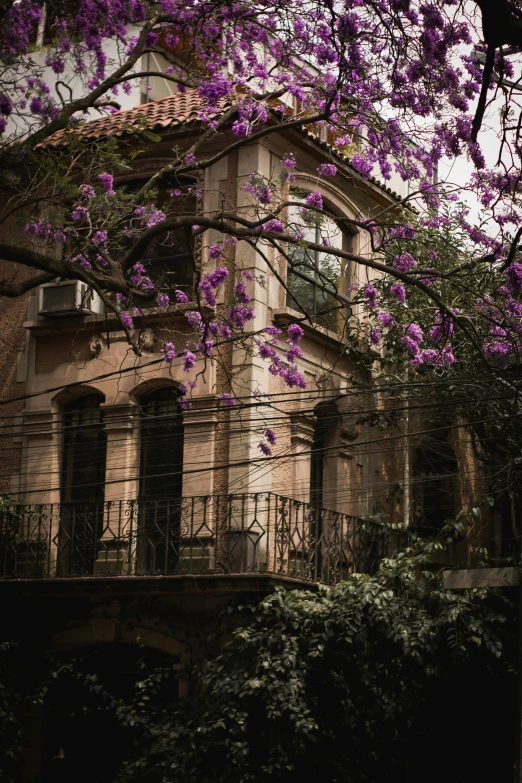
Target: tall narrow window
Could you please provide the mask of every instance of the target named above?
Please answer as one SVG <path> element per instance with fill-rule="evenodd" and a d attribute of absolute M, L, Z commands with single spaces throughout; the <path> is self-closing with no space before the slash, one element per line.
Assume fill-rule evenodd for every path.
<path fill-rule="evenodd" d="M 452 446 L 449 440 L 449 434 L 446 429 L 424 436 L 415 449 L 413 471 L 413 510 L 414 524 L 435 531 L 439 530 L 444 524 L 445 520 L 454 516 L 456 512 L 456 489 L 458 474 L 458 463 Z"/>
<path fill-rule="evenodd" d="M 344 261 L 336 256 L 301 246 L 296 245 L 289 248 L 291 267 L 288 272 L 287 306 L 314 316 L 315 323 L 332 331 L 338 332 L 339 311 L 344 301 L 348 306 L 349 300 L 344 294 Z M 302 234 L 302 241 L 321 245 L 326 244 L 332 247 L 351 251 L 352 237 L 343 232 L 334 221 L 328 218 L 318 218 L 317 224 L 311 225 L 304 221 L 301 207 L 290 208 L 289 222 Z M 298 195 L 291 194 L 292 200 L 300 200 Z"/>
<path fill-rule="evenodd" d="M 183 446 L 183 416 L 178 400 L 177 388 L 169 387 L 162 387 L 143 397 L 141 403 L 142 416 L 141 431 L 140 499 L 180 498 L 182 490 Z"/>
<path fill-rule="evenodd" d="M 66 503 L 104 502 L 105 488 L 106 438 L 102 418 L 101 406 L 103 399 L 102 395 L 93 394 L 81 397 L 67 404 L 64 409 L 64 441 L 62 465 L 62 481 L 61 502 Z"/>
<path fill-rule="evenodd" d="M 149 572 L 171 573 L 176 570 L 179 558 L 183 457 L 183 414 L 178 402 L 178 391 L 172 387 L 162 387 L 143 397 L 141 404 L 142 413 L 140 469 L 140 522 L 139 526 L 140 546 L 140 568 Z"/>
<path fill-rule="evenodd" d="M 68 573 L 92 574 L 97 554 L 97 543 L 102 534 L 104 510 L 106 454 L 106 436 L 103 424 L 101 405 L 104 398 L 97 393 L 77 398 L 64 407 L 64 435 L 62 464 L 60 533 L 59 540 L 59 562 L 61 570 Z"/>

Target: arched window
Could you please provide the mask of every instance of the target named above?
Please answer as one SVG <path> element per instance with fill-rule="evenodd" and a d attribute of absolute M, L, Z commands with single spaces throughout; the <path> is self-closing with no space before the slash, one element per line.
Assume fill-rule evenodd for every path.
<path fill-rule="evenodd" d="M 175 573 L 179 562 L 179 544 L 180 536 L 184 430 L 182 410 L 178 402 L 178 389 L 169 386 L 160 388 L 144 396 L 140 404 L 142 414 L 141 427 L 138 562 L 139 569 L 146 572 Z"/>
<path fill-rule="evenodd" d="M 287 278 L 287 306 L 314 316 L 314 320 L 317 324 L 335 332 L 339 331 L 339 313 L 344 304 L 349 305 L 345 287 L 346 269 L 346 262 L 339 257 L 301 246 L 296 245 L 289 247 L 288 253 L 291 263 Z M 334 220 L 318 216 L 315 223 L 311 224 L 303 215 L 303 208 L 295 206 L 289 209 L 289 223 L 293 231 L 302 235 L 302 241 L 318 244 L 326 244 L 349 252 L 352 248 L 352 236 L 341 230 Z M 305 201 L 301 191 L 291 191 L 290 198 L 294 201 Z"/>
<path fill-rule="evenodd" d="M 93 575 L 98 552 L 98 543 L 103 533 L 106 456 L 107 446 L 101 405 L 105 398 L 99 394 L 89 394 L 73 400 L 64 407 L 63 418 L 64 429 L 61 480 L 61 508 L 57 558 L 59 574 Z"/>
<path fill-rule="evenodd" d="M 456 490 L 459 466 L 454 450 L 449 440 L 449 432 L 446 428 L 439 431 L 424 435 L 415 448 L 413 463 L 413 524 L 434 531 L 440 530 L 446 519 L 454 517 L 456 510 Z"/>

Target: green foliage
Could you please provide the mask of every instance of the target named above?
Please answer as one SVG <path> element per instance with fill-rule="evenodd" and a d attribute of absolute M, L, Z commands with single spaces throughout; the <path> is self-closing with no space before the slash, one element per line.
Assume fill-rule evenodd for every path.
<path fill-rule="evenodd" d="M 330 783 L 380 783 L 384 781 L 436 781 L 444 771 L 444 783 L 464 783 L 471 761 L 466 726 L 480 733 L 481 724 L 494 746 L 504 718 L 511 730 L 513 718 L 503 708 L 502 717 L 492 707 L 499 691 L 515 692 L 510 662 L 513 645 L 513 608 L 496 590 L 444 591 L 430 569 L 428 553 L 437 549 L 433 543 L 383 562 L 377 575 L 354 575 L 332 589 L 321 585 L 304 590 L 277 590 L 256 605 L 229 609 L 226 622 L 232 630 L 227 646 L 193 681 L 190 698 L 176 703 L 174 661 L 145 648 L 114 644 L 94 646 L 65 657 L 50 657 L 44 666 L 39 650 L 21 652 L 9 644 L 0 647 L 0 709 L 1 781 L 15 782 L 20 746 L 20 729 L 24 697 L 61 722 L 56 731 L 67 750 L 77 740 L 80 748 L 109 737 L 104 780 L 126 783 L 257 783 L 268 781 L 292 783 L 313 778 Z M 511 762 L 508 742 L 499 752 L 508 768 Z M 445 769 L 457 751 L 461 759 Z"/>
<path fill-rule="evenodd" d="M 506 671 L 501 638 L 505 633 L 505 612 L 509 610 L 501 598 L 480 590 L 461 595 L 441 590 L 436 578 L 427 573 L 418 578 L 425 559 L 406 555 L 385 563 L 376 577 L 356 575 L 336 587 L 276 592 L 251 609 L 220 657 L 210 663 L 199 681 L 193 698 L 171 717 L 138 764 L 128 765 L 118 780 L 196 783 L 255 783 L 267 780 L 290 782 L 313 778 L 325 781 L 376 781 L 406 779 L 406 758 L 413 758 L 422 709 L 427 710 L 426 700 L 444 684 L 459 680 L 471 666 L 484 680 L 494 672 Z"/>

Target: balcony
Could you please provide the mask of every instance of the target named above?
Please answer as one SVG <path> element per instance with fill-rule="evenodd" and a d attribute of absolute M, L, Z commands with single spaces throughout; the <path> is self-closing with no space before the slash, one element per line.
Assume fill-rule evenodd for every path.
<path fill-rule="evenodd" d="M 44 505 L 10 504 L 0 511 L 0 580 L 139 576 L 260 573 L 333 584 L 356 572 L 374 573 L 383 556 L 390 552 L 391 541 L 382 527 L 358 518 L 271 493 L 255 493 L 149 500 L 120 500 L 92 503 Z"/>

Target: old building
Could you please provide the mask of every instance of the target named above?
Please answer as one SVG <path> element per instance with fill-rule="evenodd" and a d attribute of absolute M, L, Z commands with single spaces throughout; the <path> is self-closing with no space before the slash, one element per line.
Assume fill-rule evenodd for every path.
<path fill-rule="evenodd" d="M 260 597 L 276 585 L 291 586 L 337 581 L 351 572 L 373 569 L 386 545 L 379 531 L 361 521 L 390 504 L 392 486 L 408 482 L 411 448 L 376 449 L 371 428 L 359 423 L 360 413 L 381 404 L 371 390 L 371 367 L 343 346 L 353 316 L 351 298 L 354 287 L 366 283 L 368 272 L 317 252 L 302 269 L 295 254 L 293 271 L 272 250 L 266 256 L 244 241 L 226 249 L 230 277 L 215 306 L 223 308 L 235 282 L 243 278 L 255 313 L 250 332 L 300 322 L 304 331 L 297 366 L 307 382 L 306 389 L 290 390 L 244 340 L 217 346 L 213 358 L 199 359 L 187 375 L 181 357 L 170 364 L 162 360 L 164 343 L 184 344 L 193 335 L 185 314 L 197 308 L 197 271 L 214 269 L 208 250 L 221 236 L 210 229 L 197 244 L 179 234 L 151 250 L 144 261 L 153 274 L 163 273 L 189 298 L 184 311 L 145 312 L 133 322 L 143 353 L 137 359 L 116 319 L 75 282 L 54 283 L 17 302 L 6 321 L 4 361 L 9 364 L 18 350 L 17 371 L 4 375 L 4 490 L 9 496 L 2 507 L 1 598 L 18 607 L 3 633 L 59 655 L 92 649 L 93 666 L 111 673 L 112 657 L 132 672 L 136 651 L 145 648 L 167 654 L 175 672 L 214 653 L 221 642 L 207 643 L 208 629 L 222 606 Z M 296 199 L 318 189 L 334 214 L 359 219 L 397 201 L 399 195 L 376 181 L 363 181 L 345 158 L 326 141 L 298 128 L 273 134 L 229 154 L 207 169 L 192 207 L 209 216 L 224 204 L 233 213 L 252 215 L 252 199 L 242 186 L 252 171 L 269 180 L 277 179 L 282 156 L 294 154 Z M 190 92 L 162 97 L 113 116 L 88 122 L 78 132 L 88 141 L 116 137 L 130 164 L 117 186 L 134 189 L 162 165 L 175 145 L 185 149 L 198 127 L 198 99 Z M 28 708 L 23 780 L 55 780 L 65 757 L 76 780 L 89 779 L 78 738 L 79 724 L 49 719 L 37 708 Z M 429 503 L 429 488 L 391 506 L 406 524 Z M 366 234 L 331 229 L 339 246 L 363 254 L 369 252 Z M 142 123 L 161 137 L 136 158 L 130 155 L 136 143 L 129 129 Z M 317 165 L 335 159 L 339 174 L 328 184 L 316 176 Z M 267 427 L 278 435 L 270 460 L 258 448 Z M 179 402 L 179 386 L 196 381 L 189 404 Z M 446 480 L 443 489 L 449 514 L 453 491 Z M 335 290 L 345 305 L 328 308 Z M 223 393 L 237 400 L 232 408 L 223 403 Z M 433 462 L 423 468 L 419 458 L 416 469 L 429 473 Z M 51 140 L 58 154 L 64 138 Z M 112 780 L 110 765 L 99 779 Z M 441 491 L 442 477 L 430 488 Z M 186 685 L 175 679 L 182 696 Z M 274 348 L 283 357 L 283 345 Z"/>

